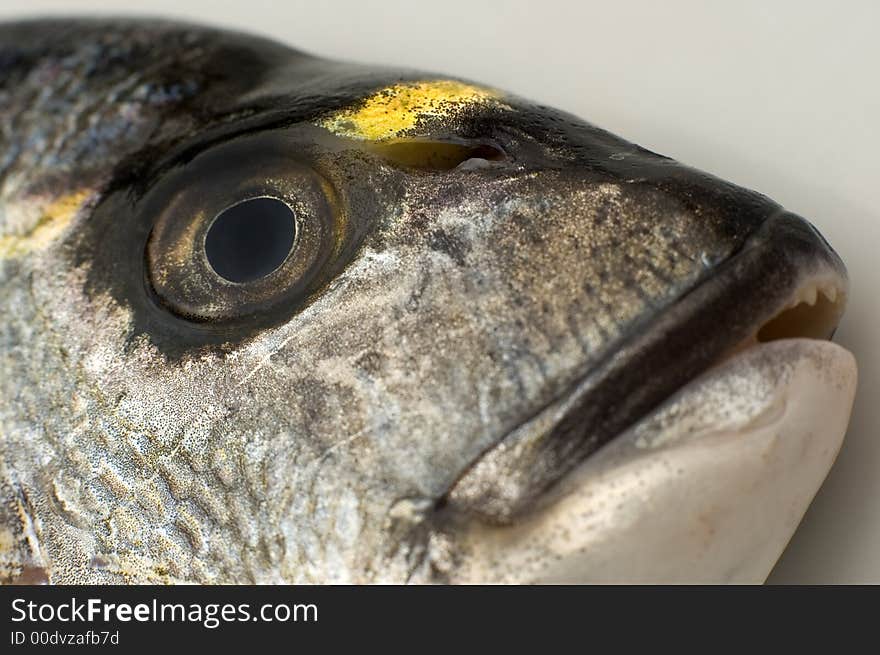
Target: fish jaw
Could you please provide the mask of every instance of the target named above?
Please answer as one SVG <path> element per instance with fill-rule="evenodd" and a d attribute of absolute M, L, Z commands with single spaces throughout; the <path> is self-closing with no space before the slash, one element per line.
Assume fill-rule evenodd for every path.
<path fill-rule="evenodd" d="M 456 582 L 481 581 L 543 583 L 759 583 L 766 579 L 834 462 L 846 430 L 856 388 L 857 370 L 854 358 L 847 350 L 830 342 L 809 339 L 784 339 L 754 346 L 705 373 L 574 470 L 559 488 L 556 502 L 523 522 L 498 528 L 474 523 L 462 537 L 462 566 L 456 571 Z"/>

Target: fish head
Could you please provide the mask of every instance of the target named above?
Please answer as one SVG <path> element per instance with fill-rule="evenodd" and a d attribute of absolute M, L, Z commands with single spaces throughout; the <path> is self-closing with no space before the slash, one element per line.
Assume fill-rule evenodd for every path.
<path fill-rule="evenodd" d="M 257 37 L 162 21 L 89 21 L 15 23 L 1 28 L 5 132 L 0 187 L 3 402 L 2 476 L 8 576 L 43 576 L 51 581 L 350 582 L 505 582 L 652 579 L 753 579 L 767 574 L 829 467 L 846 423 L 856 373 L 849 353 L 826 342 L 843 312 L 847 278 L 841 260 L 810 224 L 764 197 L 639 147 L 572 116 L 479 84 L 422 73 L 374 68 L 319 59 Z M 798 398 L 839 408 L 824 429 L 807 428 Z M 811 467 L 789 466 L 812 434 Z"/>

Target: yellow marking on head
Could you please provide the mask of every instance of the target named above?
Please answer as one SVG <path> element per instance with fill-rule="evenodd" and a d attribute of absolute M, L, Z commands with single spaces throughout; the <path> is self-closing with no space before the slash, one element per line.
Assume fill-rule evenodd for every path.
<path fill-rule="evenodd" d="M 493 103 L 502 106 L 499 93 L 490 89 L 467 84 L 453 80 L 437 80 L 396 84 L 385 88 L 370 96 L 355 108 L 341 110 L 322 120 L 319 125 L 340 136 L 363 140 L 385 140 L 401 137 L 425 118 L 447 117 L 464 108 L 476 105 Z"/>
<path fill-rule="evenodd" d="M 13 234 L 0 236 L 0 258 L 20 257 L 48 247 L 64 230 L 70 223 L 91 195 L 92 190 L 80 190 L 64 195 L 47 205 L 31 228 L 22 234 Z"/>

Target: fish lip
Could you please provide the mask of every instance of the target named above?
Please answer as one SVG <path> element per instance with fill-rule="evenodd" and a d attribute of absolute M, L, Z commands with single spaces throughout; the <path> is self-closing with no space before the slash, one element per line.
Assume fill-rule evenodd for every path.
<path fill-rule="evenodd" d="M 657 315 L 649 327 L 629 338 L 577 384 L 597 389 L 607 387 L 603 403 L 596 403 L 597 397 L 592 393 L 589 403 L 599 411 L 597 424 L 607 425 L 596 447 L 609 440 L 640 419 L 666 398 L 737 349 L 764 325 L 789 306 L 800 290 L 820 279 L 833 286 L 840 301 L 841 316 L 848 285 L 845 265 L 827 242 L 808 221 L 783 209 L 769 218 L 747 238 L 741 249 L 720 264 L 714 272 Z M 663 371 L 665 380 L 644 382 L 644 371 Z M 616 396 L 623 396 L 623 403 L 611 403 Z"/>
<path fill-rule="evenodd" d="M 728 361 L 705 372 L 573 470 L 553 490 L 551 503 L 508 527 L 488 526 L 477 521 L 458 526 L 460 565 L 451 575 L 452 582 L 484 581 L 526 583 L 606 584 L 631 583 L 760 583 L 765 580 L 827 474 L 841 447 L 858 380 L 854 355 L 835 343 L 818 339 L 786 338 L 757 344 Z"/>
<path fill-rule="evenodd" d="M 441 504 L 492 523 L 505 523 L 553 501 L 552 488 L 588 456 L 648 416 L 654 408 L 753 338 L 762 326 L 790 306 L 802 290 L 818 282 L 833 289 L 839 303 L 837 321 L 842 316 L 848 284 L 845 266 L 829 244 L 807 220 L 782 209 L 767 218 L 745 241 L 740 249 L 716 266 L 714 271 L 654 317 L 646 328 L 629 336 L 585 375 L 574 381 L 566 390 L 477 457 L 452 486 Z M 646 377 L 652 370 L 661 374 Z"/>

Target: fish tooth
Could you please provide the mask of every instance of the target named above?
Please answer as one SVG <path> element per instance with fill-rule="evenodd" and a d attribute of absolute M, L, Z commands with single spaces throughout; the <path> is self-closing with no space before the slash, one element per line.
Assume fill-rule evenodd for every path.
<path fill-rule="evenodd" d="M 815 305 L 817 298 L 817 287 L 811 284 L 805 291 L 802 302 L 804 302 L 809 305 Z"/>

